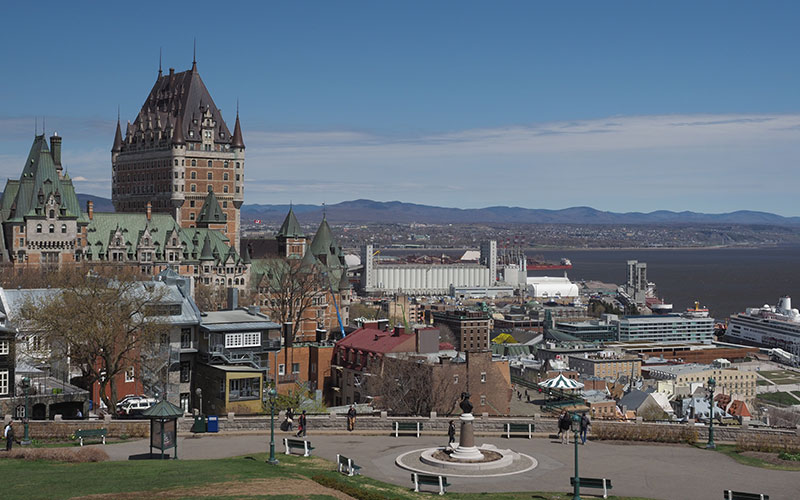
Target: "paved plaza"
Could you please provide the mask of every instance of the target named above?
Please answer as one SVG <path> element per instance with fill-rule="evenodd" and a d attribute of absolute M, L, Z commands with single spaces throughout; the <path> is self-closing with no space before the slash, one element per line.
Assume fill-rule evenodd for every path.
<path fill-rule="evenodd" d="M 580 447 L 580 475 L 587 477 L 604 477 L 612 480 L 614 494 L 625 496 L 640 496 L 658 499 L 721 499 L 725 489 L 769 494 L 771 500 L 796 499 L 800 493 L 800 471 L 775 471 L 742 465 L 722 454 L 682 445 L 589 443 Z M 490 478 L 452 478 L 450 492 L 532 491 L 569 491 L 569 478 L 573 472 L 573 445 L 562 445 L 550 439 L 476 437 L 476 443 L 490 443 L 502 448 L 510 448 L 534 457 L 538 462 L 538 468 L 522 474 Z M 337 453 L 346 454 L 363 467 L 362 473 L 367 476 L 406 487 L 411 487 L 410 473 L 395 465 L 395 458 L 404 452 L 444 444 L 445 436 L 395 437 L 354 434 L 311 434 L 307 436 L 315 448 L 312 454 L 334 461 Z M 235 434 L 206 434 L 199 437 L 179 437 L 178 454 L 180 459 L 222 458 L 268 451 L 268 434 L 264 433 Z M 149 452 L 146 439 L 130 442 L 103 446 L 113 460 L 124 460 Z M 289 433 L 276 433 L 276 454 L 283 454 L 282 437 L 289 437 Z"/>

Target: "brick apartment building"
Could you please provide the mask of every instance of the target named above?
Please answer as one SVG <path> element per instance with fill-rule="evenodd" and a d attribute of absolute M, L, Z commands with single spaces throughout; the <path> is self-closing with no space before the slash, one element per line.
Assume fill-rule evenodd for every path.
<path fill-rule="evenodd" d="M 432 313 L 434 326 L 452 332 L 454 338 L 453 340 L 457 350 L 463 352 L 473 352 L 489 350 L 490 346 L 489 330 L 490 320 L 488 313 L 482 311 L 463 309 L 456 309 Z"/>

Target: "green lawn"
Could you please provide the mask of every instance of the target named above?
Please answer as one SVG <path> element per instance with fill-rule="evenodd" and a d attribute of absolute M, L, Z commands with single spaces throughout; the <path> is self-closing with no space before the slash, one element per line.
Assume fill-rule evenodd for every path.
<path fill-rule="evenodd" d="M 800 464 L 795 465 L 778 465 L 767 462 L 758 458 L 741 455 L 737 450 L 735 445 L 722 445 L 718 444 L 715 451 L 726 455 L 730 457 L 741 464 L 760 468 L 776 470 L 800 471 Z M 704 447 L 704 445 L 695 445 L 699 447 Z"/>
<path fill-rule="evenodd" d="M 0 459 L 3 499 L 8 500 L 65 499 L 106 493 L 111 498 L 137 499 L 156 497 L 159 490 L 176 489 L 169 498 L 221 498 L 286 500 L 304 498 L 320 500 L 334 497 L 312 488 L 320 486 L 309 478 L 322 476 L 333 478 L 337 483 L 355 487 L 361 492 L 389 500 L 417 499 L 421 497 L 438 498 L 435 493 L 415 494 L 408 487 L 397 486 L 361 476 L 351 478 L 336 473 L 334 464 L 318 458 L 306 458 L 281 455 L 278 467 L 265 464 L 266 454 L 257 454 L 251 456 L 212 460 L 139 460 L 124 462 L 109 462 L 72 464 Z M 490 498 L 501 500 L 543 499 L 568 500 L 572 495 L 565 493 L 528 492 L 479 494 L 447 493 L 448 498 L 474 500 Z M 305 481 L 289 491 L 280 491 L 279 485 L 286 480 Z"/>
<path fill-rule="evenodd" d="M 771 392 L 767 393 L 763 393 L 757 394 L 757 399 L 761 399 L 767 401 L 785 405 L 791 405 L 800 404 L 800 402 L 788 393 L 784 392 Z"/>
<path fill-rule="evenodd" d="M 776 383 L 785 384 L 800 383 L 800 374 L 791 371 L 783 370 L 778 370 L 774 371 L 762 371 L 756 372 L 766 378 Z"/>
<path fill-rule="evenodd" d="M 757 380 L 757 385 L 760 386 L 770 386 L 774 385 L 774 384 L 766 380 Z"/>

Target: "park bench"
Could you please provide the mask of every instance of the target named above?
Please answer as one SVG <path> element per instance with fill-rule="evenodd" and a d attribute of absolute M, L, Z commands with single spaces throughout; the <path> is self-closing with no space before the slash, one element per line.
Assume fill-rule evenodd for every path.
<path fill-rule="evenodd" d="M 348 476 L 353 476 L 359 474 L 361 467 L 355 464 L 352 459 L 339 454 L 337 454 L 337 469 L 339 473 L 345 474 Z"/>
<path fill-rule="evenodd" d="M 769 500 L 769 496 L 764 494 L 749 493 L 745 492 L 741 492 L 729 490 L 724 490 L 724 500 Z"/>
<path fill-rule="evenodd" d="M 608 498 L 608 490 L 612 489 L 612 487 L 610 479 L 600 478 L 588 478 L 580 477 L 580 488 L 592 488 L 603 489 L 603 498 Z M 571 476 L 570 481 L 570 485 L 574 486 L 575 482 L 575 478 Z"/>
<path fill-rule="evenodd" d="M 400 432 L 415 432 L 417 437 L 419 437 L 422 426 L 422 422 L 401 422 L 395 421 L 394 429 L 395 437 L 398 437 Z"/>
<path fill-rule="evenodd" d="M 445 476 L 437 475 L 431 475 L 412 473 L 412 480 L 414 483 L 414 491 L 419 493 L 419 485 L 429 485 L 439 487 L 439 495 L 444 495 L 446 492 L 446 487 L 450 486 Z"/>
<path fill-rule="evenodd" d="M 291 449 L 297 449 L 303 451 L 303 456 L 306 457 L 310 456 L 310 452 L 314 449 L 311 445 L 310 441 L 305 440 L 297 439 L 284 438 L 285 454 L 289 455 Z"/>
<path fill-rule="evenodd" d="M 80 446 L 83 446 L 83 442 L 84 438 L 96 438 L 102 440 L 102 444 L 106 444 L 107 429 L 103 428 L 98 429 L 90 429 L 82 430 L 80 429 L 75 432 L 75 436 L 80 442 Z"/>
<path fill-rule="evenodd" d="M 534 429 L 534 424 L 530 423 L 525 424 L 513 423 L 505 423 L 504 426 L 504 432 L 509 440 L 512 433 L 519 434 L 527 434 L 529 439 L 532 439 L 532 433 Z"/>

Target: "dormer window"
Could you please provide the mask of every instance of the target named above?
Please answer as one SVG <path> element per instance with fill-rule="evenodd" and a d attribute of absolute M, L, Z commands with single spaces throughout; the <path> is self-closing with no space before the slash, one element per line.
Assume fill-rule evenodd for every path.
<path fill-rule="evenodd" d="M 49 218 L 55 218 L 55 211 L 51 209 L 49 211 Z"/>

